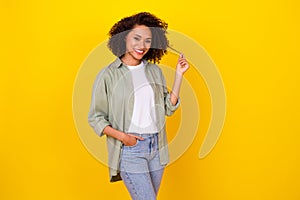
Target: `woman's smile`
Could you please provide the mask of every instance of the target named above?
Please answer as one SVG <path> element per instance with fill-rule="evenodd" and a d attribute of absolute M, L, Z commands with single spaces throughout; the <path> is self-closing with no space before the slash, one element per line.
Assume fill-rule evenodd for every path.
<path fill-rule="evenodd" d="M 137 54 L 142 55 L 143 55 L 145 51 L 144 50 L 134 49 Z"/>

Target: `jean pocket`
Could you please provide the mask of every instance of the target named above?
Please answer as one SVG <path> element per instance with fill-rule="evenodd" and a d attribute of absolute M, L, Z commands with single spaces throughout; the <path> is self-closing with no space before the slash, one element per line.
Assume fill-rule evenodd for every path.
<path fill-rule="evenodd" d="M 136 139 L 136 143 L 134 145 L 130 146 L 124 145 L 125 148 L 132 148 L 136 147 L 139 143 L 139 141 L 140 140 Z"/>

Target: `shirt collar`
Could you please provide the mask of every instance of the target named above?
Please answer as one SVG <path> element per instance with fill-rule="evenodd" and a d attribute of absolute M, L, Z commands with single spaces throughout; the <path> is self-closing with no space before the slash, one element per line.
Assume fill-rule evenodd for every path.
<path fill-rule="evenodd" d="M 123 64 L 120 58 L 118 56 L 112 64 L 114 67 L 119 68 L 123 65 Z M 148 61 L 147 60 L 143 60 L 143 62 L 145 63 L 145 67 L 148 63 Z"/>

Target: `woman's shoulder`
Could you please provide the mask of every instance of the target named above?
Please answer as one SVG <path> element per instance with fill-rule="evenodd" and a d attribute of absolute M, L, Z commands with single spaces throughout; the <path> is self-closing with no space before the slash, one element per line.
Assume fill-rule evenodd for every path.
<path fill-rule="evenodd" d="M 98 73 L 98 76 L 102 76 L 106 77 L 111 75 L 115 69 L 117 69 L 121 64 L 121 63 L 117 58 L 116 60 L 112 62 L 106 66 L 101 69 Z"/>
<path fill-rule="evenodd" d="M 96 82 L 104 82 L 102 81 L 106 82 L 110 80 L 111 80 L 111 78 L 113 74 L 112 69 L 113 71 L 112 63 L 110 63 L 110 64 L 106 66 L 99 70 L 98 74 L 96 76 Z"/>

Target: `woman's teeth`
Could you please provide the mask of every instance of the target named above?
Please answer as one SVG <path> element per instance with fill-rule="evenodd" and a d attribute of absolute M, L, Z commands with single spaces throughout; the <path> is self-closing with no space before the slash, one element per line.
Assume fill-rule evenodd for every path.
<path fill-rule="evenodd" d="M 135 49 L 136 52 L 140 54 L 143 54 L 145 52 L 142 50 Z"/>

